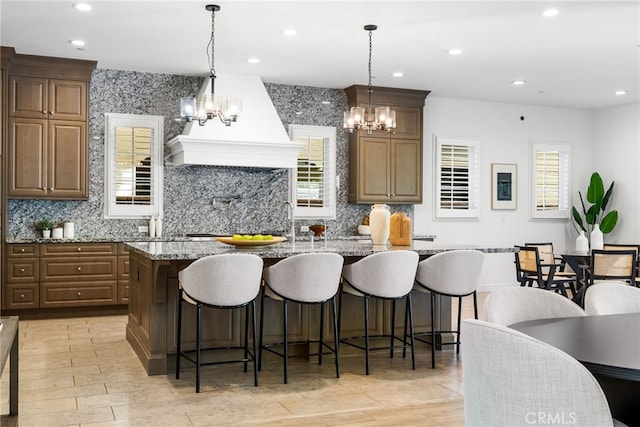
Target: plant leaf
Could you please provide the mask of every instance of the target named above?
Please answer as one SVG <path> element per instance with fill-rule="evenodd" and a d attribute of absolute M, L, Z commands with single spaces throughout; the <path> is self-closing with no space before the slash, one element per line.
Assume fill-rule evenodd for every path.
<path fill-rule="evenodd" d="M 605 194 L 602 201 L 602 205 L 601 207 L 603 211 L 605 210 L 609 200 L 612 193 L 615 182 L 616 181 L 613 181 Z"/>
<path fill-rule="evenodd" d="M 600 224 L 600 228 L 603 234 L 607 234 L 613 230 L 617 223 L 618 217 L 618 210 L 612 210 L 604 216 Z"/>
<path fill-rule="evenodd" d="M 572 207 L 572 212 L 573 218 L 576 224 L 578 224 L 581 230 L 582 229 L 586 234 L 586 230 L 583 224 L 582 218 L 581 217 L 578 211 L 575 207 Z"/>
<path fill-rule="evenodd" d="M 597 215 L 595 211 L 595 205 L 590 207 L 586 213 L 585 218 L 587 224 L 593 225 L 595 224 Z"/>
<path fill-rule="evenodd" d="M 591 177 L 590 183 L 587 192 L 587 201 L 593 204 L 600 200 L 601 203 L 604 193 L 604 185 L 601 176 L 596 172 L 594 172 Z"/>

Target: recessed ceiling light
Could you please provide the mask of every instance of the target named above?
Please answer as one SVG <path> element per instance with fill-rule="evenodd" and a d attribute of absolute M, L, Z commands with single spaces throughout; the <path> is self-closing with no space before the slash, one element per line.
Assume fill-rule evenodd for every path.
<path fill-rule="evenodd" d="M 552 17 L 558 15 L 559 11 L 556 9 L 550 8 L 552 9 L 548 9 L 543 12 L 543 16 L 548 17 Z"/>
<path fill-rule="evenodd" d="M 73 7 L 80 11 L 89 11 L 93 8 L 88 4 L 86 3 L 75 3 L 77 4 L 73 4 Z"/>
<path fill-rule="evenodd" d="M 619 96 L 627 94 L 627 91 L 623 90 L 617 90 L 619 91 L 615 91 L 615 95 L 618 95 Z"/>
<path fill-rule="evenodd" d="M 85 46 L 87 44 L 84 41 L 80 40 L 70 40 L 69 43 L 74 46 L 79 47 Z"/>
<path fill-rule="evenodd" d="M 523 85 L 527 82 L 524 80 L 515 80 L 511 82 L 512 84 L 517 86 L 519 85 Z"/>
<path fill-rule="evenodd" d="M 251 58 L 247 59 L 248 63 L 255 64 L 259 63 L 261 61 L 257 58 L 253 57 Z"/>
<path fill-rule="evenodd" d="M 291 28 L 292 29 L 287 29 L 283 31 L 284 35 L 289 36 L 293 36 L 297 35 L 297 31 L 296 30 Z"/>
<path fill-rule="evenodd" d="M 459 55 L 462 51 L 461 49 L 457 48 L 452 48 L 454 49 L 451 49 L 447 52 L 451 55 Z"/>
<path fill-rule="evenodd" d="M 322 104 L 325 105 L 331 105 L 331 102 L 329 101 L 322 101 Z"/>
<path fill-rule="evenodd" d="M 399 77 L 403 77 L 403 72 L 394 72 L 392 75 L 392 76 L 397 78 Z"/>

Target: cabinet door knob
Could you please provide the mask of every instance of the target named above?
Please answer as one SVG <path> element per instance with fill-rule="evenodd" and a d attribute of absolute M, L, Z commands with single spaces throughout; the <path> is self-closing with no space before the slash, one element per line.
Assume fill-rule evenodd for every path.
<path fill-rule="evenodd" d="M 20 271 L 21 272 L 23 273 L 25 270 L 24 268 L 21 268 Z"/>
<path fill-rule="evenodd" d="M 49 190 L 52 191 L 55 189 L 52 187 L 50 187 Z"/>
<path fill-rule="evenodd" d="M 24 299 L 25 297 L 24 293 L 23 295 L 22 293 L 20 296 L 21 299 Z"/>
<path fill-rule="evenodd" d="M 82 271 L 82 267 L 77 267 L 77 271 Z"/>
<path fill-rule="evenodd" d="M 43 110 L 42 113 L 46 115 L 47 114 L 46 110 Z"/>
<path fill-rule="evenodd" d="M 52 111 L 51 111 L 48 113 L 52 115 L 55 113 Z"/>

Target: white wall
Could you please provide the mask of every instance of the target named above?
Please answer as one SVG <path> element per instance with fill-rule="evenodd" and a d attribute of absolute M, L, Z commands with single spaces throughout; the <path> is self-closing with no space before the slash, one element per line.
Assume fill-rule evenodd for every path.
<path fill-rule="evenodd" d="M 582 188 L 592 171 L 592 129 L 593 115 L 591 111 L 433 97 L 429 96 L 426 102 L 424 117 L 424 203 L 415 207 L 415 234 L 435 234 L 437 244 L 475 244 L 508 247 L 530 241 L 551 241 L 558 251 L 573 247 L 576 234 L 568 220 L 529 220 L 529 190 L 530 140 L 564 142 L 571 144 L 571 183 L 579 182 Z M 449 220 L 435 219 L 433 212 L 434 173 L 433 148 L 434 135 L 472 137 L 481 139 L 480 158 L 480 195 L 479 218 L 475 220 Z M 517 165 L 517 210 L 491 210 L 491 163 L 513 163 Z M 515 284 L 514 254 L 492 254 L 487 257 L 481 283 L 482 288 Z M 571 193 L 576 204 L 578 188 L 572 184 Z"/>
<path fill-rule="evenodd" d="M 594 153 L 593 169 L 601 174 L 606 186 L 615 181 L 614 189 L 609 207 L 619 211 L 619 222 L 611 233 L 605 236 L 605 242 L 616 243 L 640 243 L 640 109 L 640 104 L 636 103 L 624 106 L 599 110 L 595 112 L 593 129 Z"/>

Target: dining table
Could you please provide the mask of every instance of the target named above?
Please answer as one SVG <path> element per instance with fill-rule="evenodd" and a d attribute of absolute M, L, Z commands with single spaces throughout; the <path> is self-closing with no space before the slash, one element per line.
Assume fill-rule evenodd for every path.
<path fill-rule="evenodd" d="M 629 425 L 640 426 L 640 362 L 640 313 L 619 314 L 569 317 L 531 320 L 515 324 L 510 327 L 555 347 L 563 351 L 582 363 L 594 376 L 600 384 L 607 398 L 613 417 Z"/>

